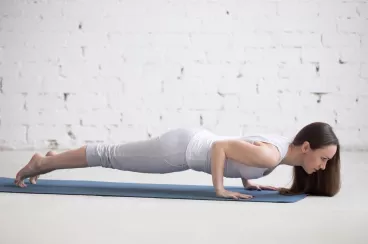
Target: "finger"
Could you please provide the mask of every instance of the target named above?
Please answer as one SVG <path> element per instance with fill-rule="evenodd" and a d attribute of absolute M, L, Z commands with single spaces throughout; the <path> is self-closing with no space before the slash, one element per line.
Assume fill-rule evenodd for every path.
<path fill-rule="evenodd" d="M 252 196 L 247 194 L 237 193 L 236 192 L 236 196 L 239 198 L 251 198 Z"/>
<path fill-rule="evenodd" d="M 262 189 L 267 190 L 277 190 L 277 188 L 272 186 L 263 186 Z"/>

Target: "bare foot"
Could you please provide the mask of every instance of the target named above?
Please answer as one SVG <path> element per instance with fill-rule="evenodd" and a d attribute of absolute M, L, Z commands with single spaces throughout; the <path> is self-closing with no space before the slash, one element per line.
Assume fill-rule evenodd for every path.
<path fill-rule="evenodd" d="M 28 164 L 19 171 L 16 176 L 15 183 L 17 186 L 22 187 L 22 188 L 28 186 L 24 183 L 24 179 L 30 177 L 30 181 L 32 184 L 36 184 L 36 180 L 37 180 L 40 174 L 41 166 L 43 157 L 40 153 L 35 153 L 32 157 Z M 52 156 L 56 154 L 53 152 L 49 152 L 45 155 L 48 156 Z"/>
<path fill-rule="evenodd" d="M 35 175 L 37 176 L 30 177 L 30 183 L 32 184 L 36 184 L 37 181 L 40 175 Z M 46 156 L 52 156 L 56 155 L 56 152 L 52 151 L 48 151 L 50 152 L 47 152 Z"/>

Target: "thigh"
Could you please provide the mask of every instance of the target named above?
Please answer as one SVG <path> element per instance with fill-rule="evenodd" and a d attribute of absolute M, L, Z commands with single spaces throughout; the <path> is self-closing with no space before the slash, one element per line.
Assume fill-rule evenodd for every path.
<path fill-rule="evenodd" d="M 168 173 L 181 171 L 189 169 L 185 159 L 185 151 L 190 138 L 190 131 L 179 129 L 175 129 L 162 134 L 162 135 L 146 140 L 139 141 L 116 145 L 116 146 L 112 151 L 111 163 L 113 168 L 128 171 L 147 173 Z"/>

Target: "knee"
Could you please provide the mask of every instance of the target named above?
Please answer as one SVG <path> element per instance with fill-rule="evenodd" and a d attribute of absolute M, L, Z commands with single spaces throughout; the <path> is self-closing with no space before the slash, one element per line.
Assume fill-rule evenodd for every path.
<path fill-rule="evenodd" d="M 86 148 L 86 155 L 87 163 L 89 167 L 93 167 L 100 166 L 106 168 L 113 168 L 111 161 L 109 146 L 104 144 L 94 144 L 92 145 L 87 145 Z"/>

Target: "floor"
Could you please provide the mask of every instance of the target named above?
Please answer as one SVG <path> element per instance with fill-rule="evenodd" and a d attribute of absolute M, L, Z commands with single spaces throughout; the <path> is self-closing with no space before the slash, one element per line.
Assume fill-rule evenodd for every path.
<path fill-rule="evenodd" d="M 41 195 L 0 193 L 0 244 L 48 244 L 75 243 L 82 244 L 107 243 L 112 244 L 119 243 L 174 243 L 178 244 L 199 243 L 280 243 L 285 244 L 289 243 L 358 244 L 368 243 L 368 196 L 366 188 L 368 181 L 368 152 L 363 153 L 342 152 L 342 168 L 343 186 L 340 194 L 333 198 L 309 197 L 297 203 L 263 203 L 158 199 L 126 198 L 81 196 Z M 191 184 L 211 184 L 210 176 L 192 171 L 163 175 L 148 175 L 98 168 L 56 171 L 44 176 L 45 179 L 66 179 L 164 183 Z M 33 152 L 0 152 L 0 177 L 14 177 L 18 169 L 28 162 Z M 256 182 L 284 187 L 291 179 L 291 169 L 285 165 L 277 169 L 270 175 Z M 226 179 L 224 185 L 241 185 L 240 180 Z"/>

